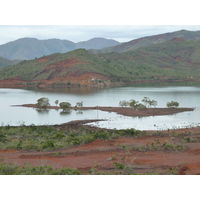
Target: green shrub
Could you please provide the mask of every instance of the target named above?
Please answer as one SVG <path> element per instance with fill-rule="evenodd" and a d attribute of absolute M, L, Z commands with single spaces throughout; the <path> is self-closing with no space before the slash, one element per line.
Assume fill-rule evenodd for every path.
<path fill-rule="evenodd" d="M 54 147 L 54 142 L 52 141 L 46 141 L 42 146 L 43 149 L 54 149 L 55 145 Z"/>
<path fill-rule="evenodd" d="M 113 165 L 114 165 L 114 169 L 124 169 L 125 167 L 126 166 L 122 163 L 114 162 Z"/>

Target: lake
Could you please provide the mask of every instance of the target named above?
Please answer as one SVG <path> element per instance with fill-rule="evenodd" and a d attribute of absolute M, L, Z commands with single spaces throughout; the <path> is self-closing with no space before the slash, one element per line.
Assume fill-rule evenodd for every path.
<path fill-rule="evenodd" d="M 200 123 L 200 86 L 197 84 L 193 84 L 189 85 L 169 85 L 139 86 L 130 86 L 114 88 L 96 89 L 98 88 L 75 88 L 40 90 L 10 89 L 0 89 L 0 111 L 1 109 L 0 122 L 0 126 L 9 125 L 17 126 L 23 124 L 28 125 L 32 124 L 39 125 L 48 125 L 65 123 L 74 120 L 97 119 L 105 119 L 106 121 L 91 123 L 91 125 L 107 128 L 113 128 L 120 129 L 133 128 L 141 130 L 164 130 L 174 128 L 183 128 L 193 126 L 198 126 Z M 36 103 L 38 98 L 45 97 L 49 98 L 51 105 L 55 105 L 55 100 L 70 102 L 73 107 L 78 102 L 82 101 L 84 106 L 118 106 L 120 101 L 134 99 L 141 102 L 144 97 L 148 97 L 152 100 L 156 100 L 158 103 L 157 107 L 166 107 L 166 103 L 170 101 L 175 101 L 179 102 L 180 107 L 192 107 L 196 109 L 191 112 L 185 112 L 166 116 L 144 117 L 127 117 L 113 113 L 94 110 L 76 111 L 73 110 L 69 113 L 64 114 L 59 110 L 51 110 L 44 112 L 39 112 L 32 108 L 18 107 L 14 107 L 11 105 L 19 105 L 23 104 Z"/>

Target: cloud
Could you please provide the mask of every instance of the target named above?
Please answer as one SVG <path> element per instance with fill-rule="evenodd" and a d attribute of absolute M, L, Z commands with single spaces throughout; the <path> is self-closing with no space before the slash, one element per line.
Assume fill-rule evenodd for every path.
<path fill-rule="evenodd" d="M 25 37 L 31 37 L 43 40 L 44 39 L 49 39 L 53 38 L 69 40 L 75 42 L 83 41 L 88 40 L 95 37 L 103 37 L 109 39 L 114 39 L 121 42 L 125 42 L 142 37 L 154 35 L 181 30 L 182 29 L 191 30 L 200 30 L 200 25 L 12 25 L 14 26 L 8 25 L 0 25 L 0 44 L 2 44 Z"/>

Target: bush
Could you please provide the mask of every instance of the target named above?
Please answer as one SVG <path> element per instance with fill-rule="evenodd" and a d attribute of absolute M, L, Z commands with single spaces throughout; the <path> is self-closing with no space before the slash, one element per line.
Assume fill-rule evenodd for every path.
<path fill-rule="evenodd" d="M 124 169 L 125 167 L 126 166 L 122 163 L 120 163 L 114 162 L 113 165 L 114 163 L 114 168 L 117 169 Z"/>
<path fill-rule="evenodd" d="M 54 149 L 55 145 L 54 147 L 54 142 L 52 141 L 46 141 L 42 146 L 43 149 Z"/>
<path fill-rule="evenodd" d="M 168 108 L 177 108 L 179 105 L 179 103 L 174 101 L 170 101 L 172 102 L 168 102 L 167 105 Z"/>
<path fill-rule="evenodd" d="M 36 105 L 37 108 L 40 109 L 46 109 L 49 105 L 50 107 L 49 99 L 44 97 L 43 97 L 39 99 L 38 98 Z"/>
<path fill-rule="evenodd" d="M 0 142 L 4 143 L 7 142 L 7 139 L 5 135 L 1 134 L 0 135 Z"/>
<path fill-rule="evenodd" d="M 0 163 L 0 175 L 79 175 L 81 174 L 79 170 L 75 168 L 69 168 L 69 167 L 58 169 L 59 168 L 53 169 L 52 166 L 29 166 L 29 164 L 25 164 L 25 167 L 23 167 L 13 164 L 6 164 Z"/>
<path fill-rule="evenodd" d="M 68 110 L 71 106 L 72 105 L 68 102 L 62 102 L 59 104 L 60 108 L 64 109 L 62 110 L 64 111 Z"/>

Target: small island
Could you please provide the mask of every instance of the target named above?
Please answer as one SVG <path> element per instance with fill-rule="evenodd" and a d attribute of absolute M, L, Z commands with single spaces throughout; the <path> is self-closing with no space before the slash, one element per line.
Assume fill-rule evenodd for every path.
<path fill-rule="evenodd" d="M 43 98 L 38 99 L 36 104 L 28 104 L 16 105 L 14 106 L 19 106 L 37 109 L 38 111 L 53 109 L 60 110 L 58 109 L 64 110 L 61 112 L 68 112 L 71 110 L 76 110 L 80 111 L 87 110 L 97 110 L 109 112 L 114 112 L 121 115 L 131 117 L 142 117 L 153 116 L 170 115 L 182 112 L 188 111 L 192 111 L 195 109 L 193 108 L 178 108 L 179 104 L 178 102 L 170 101 L 172 102 L 167 102 L 166 106 L 168 107 L 164 108 L 156 108 L 158 102 L 154 100 L 150 100 L 147 96 L 142 100 L 143 104 L 135 100 L 126 101 L 124 100 L 119 102 L 119 107 L 103 106 L 99 106 L 87 107 L 83 106 L 83 102 L 77 102 L 75 106 L 72 106 L 71 103 L 67 102 L 60 102 L 60 104 L 58 100 L 55 101 L 55 106 L 51 106 L 49 102 L 49 99 L 45 97 L 41 97 Z M 89 122 L 102 121 L 106 119 L 90 119 L 88 120 L 76 120 L 68 122 L 66 123 L 69 124 L 75 124 L 79 125 L 89 123 Z M 151 107 L 153 106 L 154 108 Z"/>
<path fill-rule="evenodd" d="M 192 111 L 195 109 L 193 108 L 148 108 L 140 110 L 129 107 L 110 107 L 97 106 L 93 107 L 72 107 L 69 109 L 78 110 L 99 110 L 109 112 L 116 112 L 116 113 L 124 116 L 141 117 L 150 116 L 169 115 L 187 111 Z M 13 105 L 16 106 L 20 106 L 29 108 L 33 108 L 37 109 L 37 106 L 34 104 L 23 104 L 21 105 Z M 57 106 L 47 106 L 46 109 L 62 109 L 61 107 Z"/>

